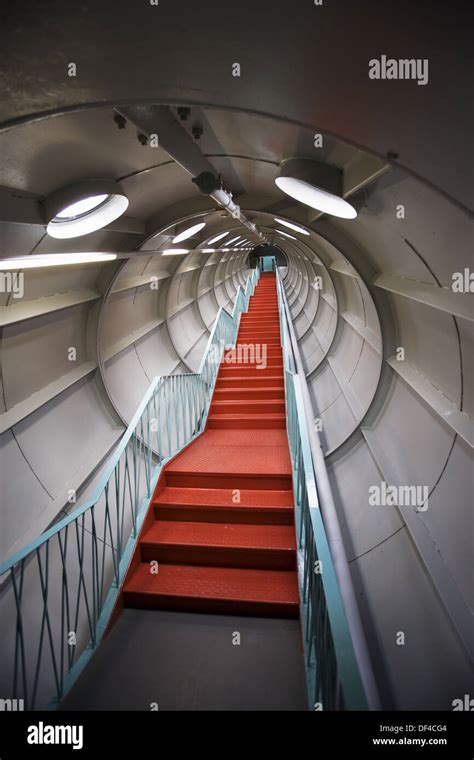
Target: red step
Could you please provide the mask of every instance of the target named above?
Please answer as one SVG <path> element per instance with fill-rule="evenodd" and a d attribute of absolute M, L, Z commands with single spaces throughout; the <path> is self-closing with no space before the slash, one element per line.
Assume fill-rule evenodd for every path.
<path fill-rule="evenodd" d="M 279 386 L 284 388 L 283 372 L 277 374 L 274 373 L 270 374 L 253 375 L 239 373 L 230 375 L 228 373 L 223 375 L 219 372 L 216 385 L 216 389 L 227 388 L 232 388 L 236 386 L 256 388 L 261 387 L 265 388 L 269 385 L 273 387 Z M 259 370 L 261 374 L 263 370 Z"/>
<path fill-rule="evenodd" d="M 270 475 L 250 472 L 221 473 L 217 470 L 204 472 L 174 471 L 167 470 L 165 476 L 167 486 L 193 488 L 206 488 L 213 487 L 221 489 L 231 488 L 236 489 L 288 490 L 291 486 L 291 475 L 277 474 Z M 219 415 L 218 419 L 223 419 Z"/>
<path fill-rule="evenodd" d="M 237 400 L 233 399 L 227 400 L 215 400 L 213 399 L 210 410 L 211 415 L 220 414 L 244 414 L 277 413 L 285 413 L 285 405 L 284 400 L 262 399 L 251 399 Z"/>
<path fill-rule="evenodd" d="M 286 571 L 160 564 L 158 574 L 152 574 L 148 563 L 141 563 L 124 586 L 123 592 L 125 605 L 140 608 L 157 608 L 171 610 L 179 610 L 225 614 L 297 618 L 299 611 L 299 598 L 296 571 Z"/>
<path fill-rule="evenodd" d="M 258 388 L 252 387 L 244 387 L 240 386 L 229 388 L 220 388 L 216 387 L 214 394 L 214 400 L 218 400 L 237 399 L 241 400 L 246 399 L 273 399 L 273 400 L 285 398 L 283 382 L 281 385 L 272 387 L 267 386 Z"/>
<path fill-rule="evenodd" d="M 270 366 L 264 367 L 257 365 L 245 364 L 239 363 L 241 364 L 226 364 L 221 366 L 218 373 L 218 378 L 223 378 L 242 375 L 255 377 L 276 376 L 278 372 L 282 378 L 283 374 L 283 366 Z"/>
<path fill-rule="evenodd" d="M 250 429 L 254 428 L 267 429 L 282 429 L 286 428 L 286 414 L 274 414 L 247 415 L 239 414 L 227 414 L 209 415 L 208 420 L 208 427 L 211 429 Z"/>
<path fill-rule="evenodd" d="M 177 488 L 166 486 L 156 496 L 154 500 L 155 519 L 159 520 L 215 522 L 235 522 L 247 524 L 293 524 L 293 494 L 291 490 L 251 490 L 241 489 L 236 503 L 234 489 L 202 488 Z"/>
<path fill-rule="evenodd" d="M 282 353 L 283 355 L 281 344 L 279 345 L 266 346 L 266 355 L 273 357 L 282 357 Z M 239 352 L 244 352 L 247 351 L 251 356 L 251 349 L 248 349 L 248 343 L 242 343 L 238 341 L 235 347 L 237 351 L 237 356 Z M 231 350 L 225 352 L 225 355 L 231 354 Z M 255 350 L 255 356 L 257 353 Z"/>
<path fill-rule="evenodd" d="M 199 565 L 277 569 L 294 569 L 296 560 L 296 546 L 293 526 L 267 525 L 263 531 L 261 525 L 196 522 L 188 522 L 154 521 L 141 538 L 141 558 L 144 563 L 153 561 L 180 564 L 186 563 Z"/>

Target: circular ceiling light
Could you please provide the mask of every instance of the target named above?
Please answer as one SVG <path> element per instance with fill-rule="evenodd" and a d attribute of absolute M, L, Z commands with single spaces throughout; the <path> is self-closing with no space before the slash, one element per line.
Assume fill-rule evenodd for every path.
<path fill-rule="evenodd" d="M 300 226 L 280 218 L 273 218 L 276 222 L 281 224 L 295 231 L 305 235 L 309 235 L 310 234 L 307 230 Z"/>
<path fill-rule="evenodd" d="M 206 223 L 204 222 L 200 222 L 189 227 L 181 232 L 173 238 L 172 242 L 173 244 L 181 242 L 191 237 L 205 227 Z"/>
<path fill-rule="evenodd" d="M 342 170 L 337 167 L 307 159 L 287 159 L 281 163 L 279 174 L 275 181 L 278 188 L 296 200 L 322 212 L 345 219 L 354 219 L 357 215 L 356 210 L 346 201 L 342 198 L 343 176 Z"/>
<path fill-rule="evenodd" d="M 227 231 L 217 235 L 209 240 L 207 242 L 208 245 L 211 245 L 218 241 L 222 239 L 227 235 L 229 234 L 229 231 Z"/>
<path fill-rule="evenodd" d="M 46 198 L 43 204 L 47 226 L 47 232 L 52 238 L 63 239 L 78 237 L 101 229 L 117 219 L 124 213 L 128 206 L 129 202 L 120 184 L 111 180 L 88 180 L 56 191 Z"/>

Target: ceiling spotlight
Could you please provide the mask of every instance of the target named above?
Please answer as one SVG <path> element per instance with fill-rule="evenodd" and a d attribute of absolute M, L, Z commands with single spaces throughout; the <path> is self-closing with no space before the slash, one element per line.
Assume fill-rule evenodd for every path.
<path fill-rule="evenodd" d="M 305 159 L 286 159 L 280 166 L 279 174 L 275 181 L 276 185 L 289 196 L 303 203 L 324 213 L 343 218 L 352 219 L 357 216 L 356 210 L 346 201 L 342 197 L 343 173 L 341 169 L 330 165 Z"/>
<path fill-rule="evenodd" d="M 309 235 L 310 234 L 307 230 L 300 226 L 280 218 L 279 218 L 274 217 L 275 221 L 295 231 L 305 235 Z"/>
<path fill-rule="evenodd" d="M 201 250 L 201 252 L 212 253 L 210 252 L 214 252 L 217 250 L 214 248 L 204 248 L 199 250 Z"/>
<path fill-rule="evenodd" d="M 191 237 L 202 229 L 203 229 L 206 224 L 205 222 L 200 222 L 184 230 L 174 237 L 172 241 L 173 244 L 181 242 Z"/>
<path fill-rule="evenodd" d="M 54 254 L 32 255 L 23 257 L 0 260 L 0 271 L 27 269 L 87 263 L 100 263 L 107 261 L 115 260 L 118 256 L 113 253 L 99 253 L 91 252 L 89 253 L 60 253 Z"/>
<path fill-rule="evenodd" d="M 43 201 L 44 218 L 47 224 L 47 232 L 52 238 L 62 239 L 78 237 L 93 232 L 106 226 L 121 216 L 128 207 L 129 202 L 121 185 L 117 182 L 110 180 L 88 180 L 66 187 L 54 192 Z"/>
<path fill-rule="evenodd" d="M 298 239 L 294 236 L 281 230 L 278 230 L 277 228 L 276 233 L 277 231 L 280 235 L 284 236 L 293 240 L 297 240 Z"/>
<path fill-rule="evenodd" d="M 165 249 L 161 251 L 162 255 L 181 255 L 189 253 L 191 251 L 188 249 L 183 249 L 177 248 L 175 249 Z"/>
<path fill-rule="evenodd" d="M 230 233 L 227 231 L 219 234 L 207 241 L 209 245 L 211 245 L 216 242 L 220 240 Z"/>
<path fill-rule="evenodd" d="M 230 245 L 234 243 L 240 239 L 240 236 L 237 236 L 235 237 L 229 241 L 227 241 L 227 245 Z"/>

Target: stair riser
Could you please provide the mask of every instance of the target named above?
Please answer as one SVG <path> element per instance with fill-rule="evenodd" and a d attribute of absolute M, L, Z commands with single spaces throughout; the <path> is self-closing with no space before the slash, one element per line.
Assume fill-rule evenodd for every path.
<path fill-rule="evenodd" d="M 238 524 L 281 525 L 293 525 L 293 508 L 281 508 L 277 509 L 267 508 L 258 509 L 254 508 L 240 508 L 236 506 L 227 508 L 206 506 L 198 507 L 159 504 L 154 507 L 155 518 L 158 520 L 184 522 L 198 522 Z"/>
<path fill-rule="evenodd" d="M 262 387 L 265 388 L 270 383 L 272 387 L 280 385 L 284 390 L 283 372 L 278 375 L 278 377 L 270 376 L 272 379 L 267 376 L 260 377 L 258 376 L 236 376 L 235 378 L 227 376 L 219 376 L 216 386 L 216 389 L 233 388 L 237 386 L 252 388 Z"/>
<path fill-rule="evenodd" d="M 124 606 L 142 609 L 159 609 L 171 611 L 183 611 L 235 615 L 297 619 L 299 615 L 299 605 L 269 602 L 251 602 L 240 600 L 206 599 L 201 598 L 142 593 L 124 591 Z"/>
<path fill-rule="evenodd" d="M 282 414 L 286 411 L 284 401 L 276 400 L 270 404 L 266 404 L 258 400 L 250 405 L 247 401 L 233 400 L 229 400 L 229 403 L 221 403 L 220 400 L 211 404 L 210 415 L 233 414 L 242 414 L 247 415 L 256 414 L 275 413 Z"/>
<path fill-rule="evenodd" d="M 242 365 L 226 365 L 219 370 L 218 381 L 225 379 L 229 379 L 233 377 L 264 378 L 279 376 L 283 380 L 283 366 L 278 367 L 268 366 L 264 368 L 260 365 L 240 364 Z"/>
<path fill-rule="evenodd" d="M 268 420 L 262 420 L 257 414 L 255 418 L 243 418 L 240 420 L 227 420 L 218 416 L 208 418 L 207 428 L 211 429 L 282 429 L 286 428 L 286 420 L 276 420 L 272 419 Z"/>
<path fill-rule="evenodd" d="M 255 335 L 241 335 L 239 332 L 238 339 L 239 343 L 249 345 L 253 345 L 257 344 L 261 346 L 266 345 L 268 350 L 269 347 L 275 348 L 281 348 L 281 341 L 279 336 L 265 335 L 261 334 L 257 336 Z"/>
<path fill-rule="evenodd" d="M 246 325 L 250 324 L 253 325 L 274 326 L 279 324 L 279 319 L 277 314 L 267 317 L 261 317 L 257 315 L 253 315 L 247 312 L 241 316 L 240 325 Z"/>
<path fill-rule="evenodd" d="M 283 550 L 263 548 L 255 549 L 224 547 L 210 547 L 206 546 L 149 544 L 141 542 L 141 557 L 143 562 L 150 562 L 154 560 L 171 564 L 202 565 L 209 566 L 249 568 L 275 570 L 295 570 L 296 552 L 292 550 Z"/>
<path fill-rule="evenodd" d="M 216 389 L 214 396 L 214 400 L 256 400 L 263 399 L 276 401 L 284 399 L 284 386 L 280 389 L 252 388 L 222 389 Z"/>
<path fill-rule="evenodd" d="M 167 485 L 173 487 L 198 488 L 210 488 L 247 489 L 276 490 L 290 490 L 292 485 L 290 475 L 277 475 L 273 476 L 265 475 L 260 476 L 252 475 L 233 474 L 229 475 L 206 473 L 185 473 L 166 471 L 165 476 Z"/>
<path fill-rule="evenodd" d="M 242 368 L 243 372 L 247 368 L 251 368 L 260 371 L 267 369 L 275 369 L 274 375 L 277 372 L 283 373 L 283 360 L 276 357 L 262 357 L 261 361 L 256 362 L 254 361 L 229 362 L 224 365 L 224 367 Z M 258 369 L 260 367 L 263 369 Z"/>
<path fill-rule="evenodd" d="M 266 353 L 267 357 L 278 358 L 282 359 L 283 354 L 281 345 L 277 346 L 273 345 L 272 347 L 267 345 L 266 349 Z M 236 345 L 236 350 L 246 350 L 242 347 L 249 345 L 246 343 L 242 343 L 239 341 Z"/>

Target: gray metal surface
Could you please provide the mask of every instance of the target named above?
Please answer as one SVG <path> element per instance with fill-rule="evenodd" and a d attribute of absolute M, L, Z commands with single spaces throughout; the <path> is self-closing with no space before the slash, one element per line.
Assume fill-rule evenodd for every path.
<path fill-rule="evenodd" d="M 63 710 L 211 710 L 307 710 L 306 687 L 298 622 L 287 620 L 150 611 L 126 609 L 121 614 L 113 629 L 85 670 L 62 705 Z M 240 644 L 235 644 L 236 634 L 240 634 Z"/>

